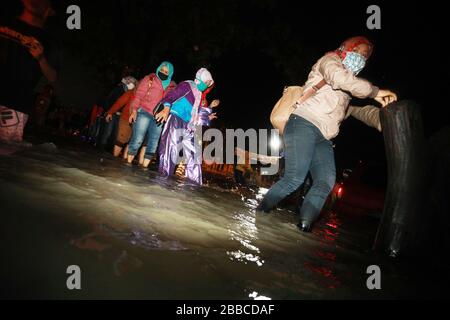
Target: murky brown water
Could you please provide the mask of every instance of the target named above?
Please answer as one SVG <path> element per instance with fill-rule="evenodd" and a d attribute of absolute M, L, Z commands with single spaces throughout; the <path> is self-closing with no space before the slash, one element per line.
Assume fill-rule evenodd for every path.
<path fill-rule="evenodd" d="M 448 282 L 438 283 L 431 271 L 422 269 L 425 263 L 414 264 L 389 260 L 370 251 L 377 224 L 375 218 L 339 216 L 332 212 L 326 213 L 311 234 L 300 233 L 295 226 L 297 217 L 290 211 L 280 210 L 268 215 L 256 215 L 254 211 L 262 190 L 223 189 L 212 180 L 208 186 L 200 187 L 187 184 L 181 179 L 163 179 L 156 172 L 127 167 L 110 155 L 93 150 L 90 146 L 54 148 L 48 146 L 28 148 L 11 155 L 0 155 L 1 246 L 2 254 L 1 280 L 3 297 L 22 298 L 88 298 L 179 299 L 253 299 L 257 298 L 288 299 L 399 298 L 440 296 Z M 77 264 L 82 270 L 82 290 L 70 292 L 66 287 L 66 267 Z M 371 291 L 366 288 L 366 268 L 373 264 L 380 265 L 382 273 L 382 290 Z"/>

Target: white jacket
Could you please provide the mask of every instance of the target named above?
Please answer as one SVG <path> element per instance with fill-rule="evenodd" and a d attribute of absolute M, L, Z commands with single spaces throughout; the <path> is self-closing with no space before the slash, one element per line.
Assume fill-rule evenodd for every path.
<path fill-rule="evenodd" d="M 368 81 L 357 77 L 350 71 L 344 67 L 338 55 L 334 53 L 329 53 L 320 59 L 313 67 L 304 86 L 305 91 L 317 84 L 324 78 L 327 83 L 312 96 L 300 105 L 297 108 L 293 113 L 307 120 L 315 125 L 321 132 L 326 139 L 332 139 L 338 135 L 340 123 L 344 120 L 352 96 L 363 99 L 368 98 L 374 98 L 377 94 L 379 89 Z"/>

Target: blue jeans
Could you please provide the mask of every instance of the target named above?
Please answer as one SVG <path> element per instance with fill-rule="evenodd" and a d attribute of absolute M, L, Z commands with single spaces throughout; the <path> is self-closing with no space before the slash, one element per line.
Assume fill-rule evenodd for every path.
<path fill-rule="evenodd" d="M 137 118 L 135 122 L 132 127 L 132 135 L 129 144 L 128 154 L 134 156 L 136 155 L 138 150 L 141 146 L 143 142 L 146 134 L 148 138 L 147 148 L 145 154 L 145 159 L 151 159 L 156 152 L 163 126 L 162 124 L 158 124 L 155 119 L 151 114 L 140 108 L 139 108 L 137 112 Z"/>
<path fill-rule="evenodd" d="M 275 207 L 279 202 L 296 190 L 303 184 L 309 171 L 313 181 L 312 186 L 306 195 L 300 210 L 300 219 L 309 223 L 313 222 L 317 219 L 324 204 L 335 183 L 335 165 L 333 149 L 331 141 L 325 139 L 318 128 L 308 121 L 296 115 L 291 115 L 285 129 L 284 137 L 285 147 L 285 170 L 283 178 L 270 188 L 260 205 L 261 210 L 268 211 Z"/>

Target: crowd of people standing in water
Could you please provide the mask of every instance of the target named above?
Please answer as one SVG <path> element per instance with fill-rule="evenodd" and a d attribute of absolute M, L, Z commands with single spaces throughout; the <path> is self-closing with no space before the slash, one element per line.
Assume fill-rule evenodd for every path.
<path fill-rule="evenodd" d="M 212 120 L 218 117 L 212 110 L 220 105 L 220 100 L 214 100 L 209 104 L 206 97 L 215 84 L 210 71 L 205 68 L 201 68 L 197 71 L 194 80 L 187 80 L 176 84 L 172 79 L 174 72 L 174 66 L 169 62 L 165 61 L 160 64 L 155 73 L 151 73 L 138 81 L 133 76 L 124 77 L 119 85 L 111 92 L 103 106 L 95 105 L 92 110 L 89 125 L 89 135 L 95 139 L 97 145 L 104 149 L 111 137 L 114 141 L 113 154 L 117 157 L 122 156 L 128 165 L 132 165 L 137 155 L 138 163 L 146 169 L 152 161 L 157 161 L 159 165 L 159 172 L 167 176 L 174 175 L 177 166 L 181 145 L 182 147 L 186 178 L 200 185 L 202 184 L 202 163 L 201 152 L 195 144 L 195 132 L 205 126 L 209 126 Z"/>
<path fill-rule="evenodd" d="M 388 90 L 382 90 L 356 75 L 364 68 L 373 50 L 373 44 L 364 37 L 354 37 L 345 41 L 337 50 L 326 54 L 313 66 L 304 87 L 304 94 L 297 103 L 287 122 L 283 133 L 285 165 L 283 177 L 271 187 L 257 208 L 258 212 L 269 212 L 281 201 L 299 188 L 310 173 L 313 182 L 300 207 L 300 221 L 298 226 L 301 231 L 309 232 L 317 219 L 335 183 L 336 175 L 332 139 L 338 135 L 341 122 L 350 115 L 381 131 L 378 110 L 374 105 L 358 108 L 349 106 L 351 96 L 363 99 L 372 98 L 384 107 L 397 100 L 396 94 Z M 204 68 L 199 69 L 193 81 L 183 81 L 177 85 L 172 81 L 173 67 L 170 62 L 163 62 L 155 72 L 143 78 L 139 83 L 134 78 L 124 78 L 122 86 L 126 90 L 107 113 L 106 121 L 111 122 L 116 116 L 119 126 L 114 152 L 117 157 L 122 151 L 128 164 L 132 163 L 140 148 L 144 145 L 141 163 L 145 168 L 157 156 L 159 161 L 159 172 L 167 176 L 174 174 L 177 164 L 174 160 L 180 151 L 177 147 L 181 138 L 186 162 L 185 178 L 202 185 L 201 152 L 194 143 L 195 127 L 204 125 L 208 126 L 215 117 L 212 109 L 220 103 L 216 99 L 209 106 L 205 94 L 214 86 L 214 81 L 209 71 Z M 119 110 L 123 110 L 120 118 L 115 113 Z M 181 129 L 182 135 L 177 134 L 177 129 Z"/>
<path fill-rule="evenodd" d="M 397 100 L 397 96 L 389 90 L 382 90 L 357 75 L 365 66 L 374 49 L 372 43 L 364 37 L 355 37 L 347 40 L 337 50 L 325 54 L 313 67 L 304 86 L 304 97 L 300 98 L 286 125 L 283 133 L 285 165 L 283 178 L 271 187 L 257 208 L 257 212 L 269 212 L 282 200 L 301 186 L 310 172 L 313 182 L 301 205 L 299 228 L 303 231 L 310 231 L 334 185 L 336 176 L 332 140 L 338 134 L 340 125 L 344 119 L 351 115 L 380 130 L 378 108 L 374 106 L 355 108 L 349 105 L 352 96 L 364 99 L 373 98 L 384 107 Z M 186 178 L 198 184 L 202 184 L 201 149 L 194 141 L 199 127 L 208 126 L 217 115 L 212 110 L 219 105 L 218 99 L 208 103 L 206 96 L 215 84 L 210 72 L 205 67 L 198 70 L 193 80 L 187 80 L 176 84 L 173 80 L 174 66 L 165 60 L 156 70 L 139 81 L 132 77 L 124 77 L 121 82 L 108 97 L 108 103 L 93 108 L 89 124 L 89 133 L 99 147 L 106 147 L 110 138 L 114 139 L 114 155 L 123 157 L 131 165 L 139 152 L 141 165 L 146 168 L 155 158 L 159 163 L 159 171 L 166 176 L 173 175 L 177 164 L 180 140 L 183 144 Z M 48 17 L 54 14 L 50 1 L 35 1 L 23 0 L 24 10 L 18 18 L 0 25 L 0 44 L 2 51 L 0 62 L 1 83 L 0 88 L 0 143 L 21 143 L 29 115 L 33 113 L 34 91 L 40 79 L 45 78 L 52 84 L 57 80 L 59 61 L 53 53 L 51 42 L 45 37 L 44 24 Z M 38 98 L 40 112 L 46 108 L 47 103 L 45 95 Z M 44 119 L 37 117 L 35 122 L 41 126 Z"/>

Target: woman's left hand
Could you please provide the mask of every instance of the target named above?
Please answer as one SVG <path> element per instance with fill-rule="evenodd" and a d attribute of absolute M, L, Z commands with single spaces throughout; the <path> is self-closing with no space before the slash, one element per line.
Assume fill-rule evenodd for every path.
<path fill-rule="evenodd" d="M 378 102 L 383 106 L 381 107 L 385 107 L 389 104 L 393 102 L 397 101 L 397 95 L 394 93 L 388 90 L 382 90 L 380 89 L 375 99 Z"/>
<path fill-rule="evenodd" d="M 158 123 L 161 122 L 166 122 L 169 115 L 170 108 L 168 107 L 164 107 L 164 109 L 155 115 L 155 119 Z"/>

